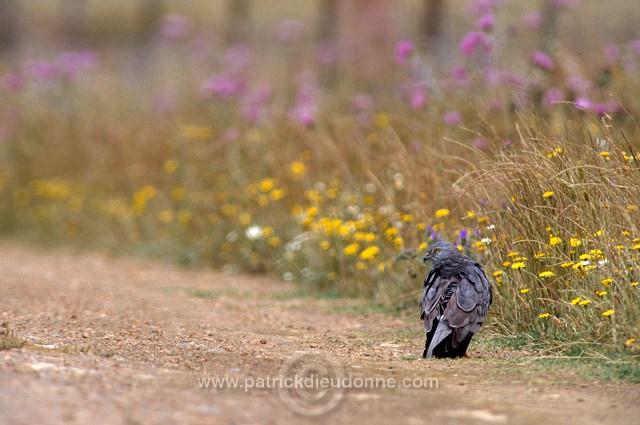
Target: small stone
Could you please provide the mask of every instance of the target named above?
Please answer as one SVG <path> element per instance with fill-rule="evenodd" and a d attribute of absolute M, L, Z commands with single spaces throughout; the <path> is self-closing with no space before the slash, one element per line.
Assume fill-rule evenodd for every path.
<path fill-rule="evenodd" d="M 312 343 L 308 346 L 310 346 L 310 348 L 317 348 L 318 345 L 314 343 Z"/>
<path fill-rule="evenodd" d="M 267 339 L 260 339 L 260 344 L 267 344 Z"/>

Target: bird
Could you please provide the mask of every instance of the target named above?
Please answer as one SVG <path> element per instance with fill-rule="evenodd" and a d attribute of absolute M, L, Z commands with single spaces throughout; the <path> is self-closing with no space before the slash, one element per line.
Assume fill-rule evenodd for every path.
<path fill-rule="evenodd" d="M 493 298 L 492 287 L 481 265 L 459 251 L 455 245 L 444 241 L 439 241 L 432 245 L 423 259 L 425 263 L 431 260 L 433 267 L 425 279 L 421 303 L 421 318 L 424 322 L 426 333 L 426 340 L 423 358 L 457 358 L 466 356 L 466 352 L 473 335 L 477 333 L 484 323 Z"/>

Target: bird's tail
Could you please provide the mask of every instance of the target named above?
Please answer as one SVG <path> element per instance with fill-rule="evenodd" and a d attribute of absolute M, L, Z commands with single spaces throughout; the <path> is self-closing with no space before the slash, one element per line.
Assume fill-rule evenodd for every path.
<path fill-rule="evenodd" d="M 433 350 L 444 340 L 452 333 L 452 329 L 449 325 L 448 320 L 442 319 L 439 323 L 435 331 L 429 347 L 426 354 L 427 359 L 433 357 Z"/>

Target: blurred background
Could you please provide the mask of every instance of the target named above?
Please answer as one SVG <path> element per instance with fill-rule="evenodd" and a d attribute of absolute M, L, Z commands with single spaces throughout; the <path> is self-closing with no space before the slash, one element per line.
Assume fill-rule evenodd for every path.
<path fill-rule="evenodd" d="M 182 264 L 211 265 L 231 272 L 267 273 L 337 295 L 364 296 L 394 310 L 414 305 L 426 270 L 419 259 L 433 241 L 445 238 L 484 263 L 498 286 L 494 327 L 504 333 L 526 330 L 538 336 L 558 331 L 586 342 L 600 341 L 620 347 L 637 333 L 640 237 L 637 194 L 640 141 L 640 11 L 636 0 L 544 0 L 523 2 L 514 0 L 184 0 L 0 0 L 0 234 L 40 245 L 68 245 L 162 258 Z"/>

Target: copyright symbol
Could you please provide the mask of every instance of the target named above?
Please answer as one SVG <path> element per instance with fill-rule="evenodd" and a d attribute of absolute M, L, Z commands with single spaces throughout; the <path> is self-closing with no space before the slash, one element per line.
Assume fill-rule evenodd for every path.
<path fill-rule="evenodd" d="M 335 408 L 344 397 L 345 388 L 341 385 L 344 374 L 341 366 L 330 357 L 318 354 L 305 352 L 296 354 L 285 361 L 280 371 L 280 375 L 282 384 L 279 388 L 279 395 L 284 405 L 293 412 L 306 416 L 318 416 L 328 412 Z"/>

